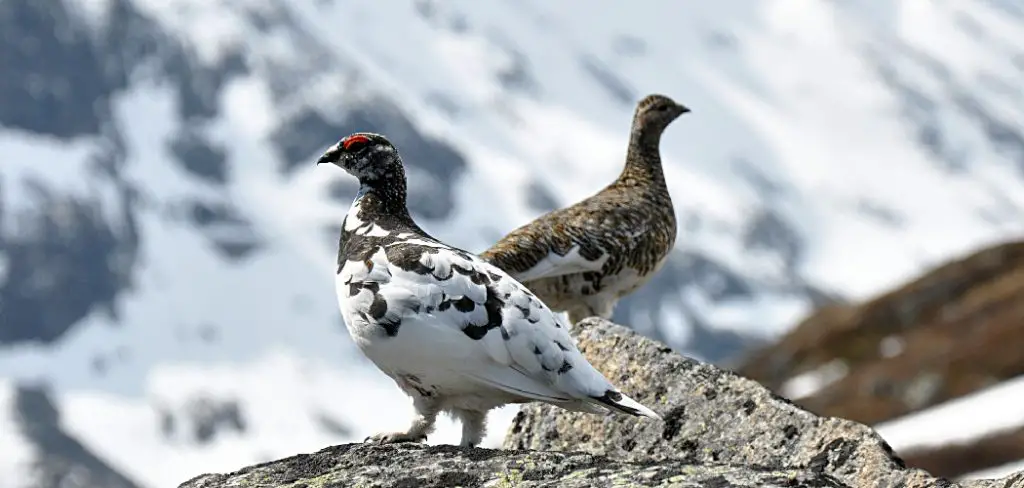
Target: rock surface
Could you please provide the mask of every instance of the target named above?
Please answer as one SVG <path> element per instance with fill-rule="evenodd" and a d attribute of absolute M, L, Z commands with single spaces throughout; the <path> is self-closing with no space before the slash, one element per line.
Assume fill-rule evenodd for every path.
<path fill-rule="evenodd" d="M 872 429 L 853 421 L 819 417 L 788 402 L 752 380 L 679 355 L 663 345 L 605 320 L 587 319 L 575 327 L 581 349 L 591 362 L 632 396 L 664 415 L 664 421 L 568 412 L 548 405 L 526 405 L 511 426 L 504 451 L 415 444 L 384 445 L 347 444 L 246 468 L 233 473 L 203 475 L 183 483 L 179 488 L 274 487 L 305 488 L 336 487 L 368 488 L 399 487 L 597 487 L 620 486 L 661 487 L 907 487 L 1024 488 L 1024 472 L 1001 480 L 978 480 L 959 484 L 907 467 Z"/>
<path fill-rule="evenodd" d="M 575 331 L 581 351 L 597 368 L 631 396 L 664 416 L 664 422 L 620 416 L 607 417 L 562 411 L 549 405 L 525 405 L 513 422 L 503 447 L 510 449 L 584 451 L 635 462 L 677 459 L 698 465 L 765 466 L 774 469 L 802 469 L 835 479 L 842 484 L 859 487 L 878 486 L 928 487 L 953 486 L 951 481 L 934 477 L 924 471 L 906 468 L 903 462 L 872 429 L 856 422 L 837 418 L 820 417 L 789 402 L 755 382 L 719 368 L 684 357 L 629 330 L 606 321 L 587 319 L 578 324 Z M 962 486 L 979 487 L 992 486 L 1024 488 L 1024 473 L 997 482 L 992 480 L 965 482 Z"/>
<path fill-rule="evenodd" d="M 750 355 L 738 372 L 761 383 L 818 415 L 841 417 L 872 425 L 942 403 L 1024 374 L 1024 357 L 1020 352 L 1024 329 L 1020 326 L 1024 313 L 1024 242 L 1009 242 L 975 252 L 943 265 L 894 290 L 860 304 L 824 307 L 809 317 L 778 342 Z M 909 465 L 930 470 L 933 474 L 954 477 L 1024 458 L 1024 428 L 1017 431 L 978 439 L 962 446 L 950 446 L 899 453 Z M 797 392 L 786 384 L 797 375 L 822 374 L 834 379 L 816 391 Z"/>
<path fill-rule="evenodd" d="M 827 475 L 804 469 L 777 470 L 737 466 L 696 466 L 678 459 L 656 462 L 630 463 L 584 453 L 506 451 L 404 443 L 384 446 L 353 444 L 330 447 L 313 454 L 296 456 L 273 462 L 249 467 L 235 473 L 204 475 L 183 483 L 179 488 L 265 487 L 316 488 L 322 487 L 355 488 L 390 488 L 493 487 L 497 488 L 556 487 L 568 488 L 581 487 L 639 486 L 646 487 L 730 486 L 741 487 L 846 487 Z"/>

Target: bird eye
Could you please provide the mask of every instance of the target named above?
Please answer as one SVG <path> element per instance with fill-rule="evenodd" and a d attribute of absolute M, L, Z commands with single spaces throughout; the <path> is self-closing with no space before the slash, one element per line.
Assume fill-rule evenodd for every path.
<path fill-rule="evenodd" d="M 367 137 L 358 135 L 347 137 L 342 143 L 342 146 L 344 150 L 353 152 L 361 149 L 367 145 L 370 141 Z"/>

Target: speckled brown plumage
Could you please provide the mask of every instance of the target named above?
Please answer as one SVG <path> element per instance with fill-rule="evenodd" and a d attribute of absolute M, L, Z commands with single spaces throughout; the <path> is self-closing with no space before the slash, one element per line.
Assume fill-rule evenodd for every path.
<path fill-rule="evenodd" d="M 610 317 L 618 300 L 643 285 L 661 266 L 674 245 L 676 234 L 676 218 L 663 173 L 659 147 L 662 133 L 671 122 L 689 109 L 662 95 L 652 94 L 638 102 L 634 116 L 624 169 L 616 180 L 596 194 L 571 206 L 550 212 L 511 232 L 480 256 L 504 270 L 528 287 L 553 310 L 568 312 L 571 322 L 575 323 L 588 316 Z"/>

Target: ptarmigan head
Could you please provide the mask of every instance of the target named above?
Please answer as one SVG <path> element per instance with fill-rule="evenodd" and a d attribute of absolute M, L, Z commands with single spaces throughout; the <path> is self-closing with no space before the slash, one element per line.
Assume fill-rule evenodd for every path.
<path fill-rule="evenodd" d="M 686 107 L 677 103 L 667 96 L 656 94 L 650 94 L 639 101 L 636 107 L 634 118 L 634 128 L 659 134 L 673 121 L 681 115 L 691 111 Z"/>
<path fill-rule="evenodd" d="M 395 146 L 383 135 L 367 132 L 358 132 L 345 137 L 328 149 L 319 159 L 317 164 L 330 163 L 343 169 L 364 184 L 382 183 L 398 180 L 404 180 L 404 173 L 401 159 Z"/>

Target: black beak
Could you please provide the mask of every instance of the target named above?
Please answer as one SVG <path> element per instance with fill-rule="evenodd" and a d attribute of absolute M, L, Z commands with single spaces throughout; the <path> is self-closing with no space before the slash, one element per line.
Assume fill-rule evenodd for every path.
<path fill-rule="evenodd" d="M 337 151 L 329 150 L 323 154 L 318 160 L 316 164 L 319 165 L 325 163 L 334 163 L 338 160 L 338 156 Z"/>
<path fill-rule="evenodd" d="M 681 108 L 681 113 L 683 114 L 691 112 L 691 109 L 683 105 L 679 104 L 677 105 Z"/>

